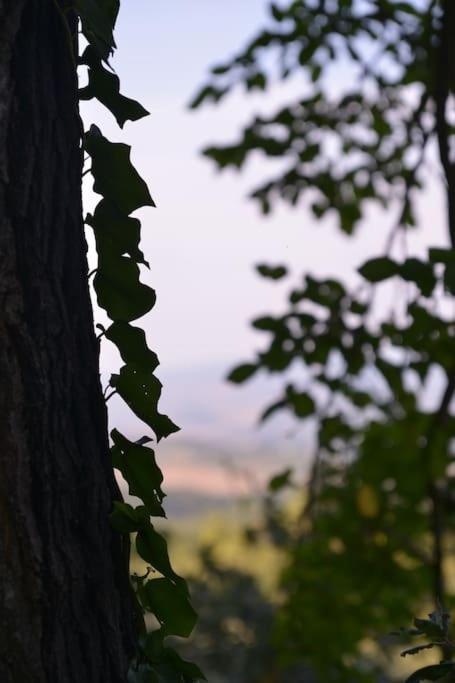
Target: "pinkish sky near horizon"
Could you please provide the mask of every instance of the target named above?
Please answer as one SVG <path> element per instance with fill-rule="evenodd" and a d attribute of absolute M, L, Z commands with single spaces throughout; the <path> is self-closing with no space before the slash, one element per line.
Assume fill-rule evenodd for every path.
<path fill-rule="evenodd" d="M 264 0 L 232 0 L 225 2 L 210 0 L 157 0 L 147 3 L 142 0 L 129 0 L 122 5 L 117 32 L 118 51 L 113 63 L 120 77 L 124 94 L 139 100 L 152 115 L 119 131 L 112 116 L 91 102 L 83 106 L 85 124 L 96 122 L 108 138 L 132 144 L 132 159 L 148 183 L 158 208 L 142 211 L 142 247 L 152 267 L 142 278 L 157 290 L 157 305 L 142 322 L 151 346 L 160 356 L 159 376 L 164 385 L 161 407 L 184 429 L 157 450 L 164 454 L 190 442 L 253 453 L 286 451 L 299 451 L 305 443 L 305 434 L 281 442 L 293 428 L 291 420 L 281 419 L 260 431 L 254 422 L 262 407 L 278 395 L 281 380 L 259 380 L 240 389 L 223 382 L 228 369 L 242 360 L 247 360 L 263 341 L 249 329 L 248 321 L 265 312 L 280 311 L 289 285 L 270 284 L 256 276 L 253 266 L 257 262 L 288 263 L 295 278 L 305 271 L 323 276 L 335 273 L 350 281 L 361 262 L 383 245 L 394 216 L 373 212 L 355 240 L 341 236 L 330 218 L 318 226 L 305 209 L 281 207 L 265 219 L 246 195 L 256 181 L 274 171 L 259 158 L 250 163 L 244 173 L 217 173 L 211 163 L 201 157 L 200 149 L 211 142 L 231 142 L 254 112 L 272 111 L 282 103 L 299 96 L 307 85 L 300 77 L 265 94 L 246 97 L 239 90 L 217 107 L 209 106 L 191 113 L 186 106 L 207 74 L 208 68 L 234 54 L 266 19 L 268 2 Z M 435 182 L 420 201 L 420 215 L 424 228 L 412 239 L 413 251 L 421 254 L 427 244 L 445 244 L 441 197 Z M 132 421 L 121 400 L 115 397 L 109 403 L 111 422 L 136 436 L 146 432 L 146 428 Z M 112 349 L 104 349 L 102 359 L 103 373 L 113 370 L 118 362 Z M 94 196 L 89 187 L 84 191 L 87 208 L 92 205 Z M 333 77 L 334 84 L 346 77 L 341 65 Z"/>

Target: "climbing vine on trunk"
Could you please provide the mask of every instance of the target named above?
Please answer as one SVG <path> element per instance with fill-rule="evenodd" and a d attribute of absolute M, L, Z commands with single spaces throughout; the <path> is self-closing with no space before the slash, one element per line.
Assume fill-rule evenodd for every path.
<path fill-rule="evenodd" d="M 162 385 L 154 373 L 158 363 L 157 355 L 148 347 L 144 331 L 131 323 L 149 312 L 155 304 L 155 291 L 140 280 L 140 266 L 149 267 L 139 246 L 141 222 L 130 215 L 140 207 L 155 206 L 148 187 L 131 163 L 129 145 L 109 141 L 95 124 L 83 135 L 83 146 L 90 159 L 95 192 L 102 197 L 92 214 L 87 215 L 86 222 L 92 229 L 95 237 L 98 261 L 93 283 L 100 307 L 104 309 L 112 323 L 106 328 L 100 325 L 100 339 L 106 339 L 117 347 L 124 364 L 110 379 L 111 395 L 116 392 L 129 407 L 153 432 L 157 441 L 179 430 L 169 417 L 159 412 L 158 404 Z M 185 580 L 174 572 L 168 554 L 166 541 L 158 532 L 151 521 L 151 517 L 164 517 L 162 484 L 163 478 L 154 456 L 154 451 L 147 445 L 152 439 L 146 436 L 133 443 L 114 428 L 112 432 L 112 463 L 128 483 L 130 494 L 140 499 L 142 504 L 135 508 L 125 502 L 116 502 L 111 517 L 112 524 L 126 539 L 128 548 L 130 535 L 134 534 L 137 553 L 151 567 L 145 576 L 132 576 L 131 581 L 138 607 L 138 639 L 137 650 L 129 672 L 129 681 L 154 682 L 173 680 L 187 683 L 205 678 L 196 666 L 181 659 L 174 650 L 166 646 L 167 636 L 189 636 L 196 622 L 196 615 L 191 605 Z M 77 0 L 75 6 L 87 45 L 76 63 L 87 68 L 88 84 L 80 90 L 80 100 L 95 98 L 111 111 L 120 126 L 148 115 L 147 111 L 137 102 L 121 94 L 119 80 L 108 63 L 115 48 L 114 29 L 119 9 L 119 0 Z M 160 627 L 152 631 L 146 631 L 143 615 L 153 613 Z M 160 578 L 151 578 L 157 572 Z M 71 39 L 68 46 L 74 49 Z"/>

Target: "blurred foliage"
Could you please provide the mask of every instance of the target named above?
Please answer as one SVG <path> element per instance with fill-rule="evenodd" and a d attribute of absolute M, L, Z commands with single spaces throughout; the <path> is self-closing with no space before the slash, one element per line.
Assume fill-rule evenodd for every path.
<path fill-rule="evenodd" d="M 268 337 L 257 356 L 231 371 L 230 381 L 241 384 L 261 372 L 286 374 L 284 392 L 262 411 L 262 421 L 283 410 L 314 425 L 317 433 L 312 469 L 306 482 L 307 500 L 297 533 L 282 537 L 289 559 L 280 581 L 284 599 L 275 617 L 272 640 L 283 665 L 305 660 L 323 683 L 390 680 L 390 659 L 397 644 L 386 634 L 429 605 L 454 606 L 454 592 L 447 573 L 453 559 L 454 500 L 453 487 L 455 418 L 450 410 L 455 386 L 455 323 L 452 298 L 455 293 L 455 167 L 453 159 L 455 68 L 455 4 L 449 0 L 296 0 L 270 4 L 270 24 L 230 60 L 214 67 L 209 80 L 191 102 L 194 108 L 208 102 L 219 102 L 238 86 L 266 93 L 275 81 L 297 78 L 303 95 L 270 115 L 255 116 L 235 143 L 207 147 L 204 153 L 220 168 L 241 168 L 253 156 L 280 161 L 281 172 L 254 189 L 251 195 L 267 214 L 280 199 L 294 206 L 301 201 L 317 221 L 333 215 L 344 234 L 353 234 L 374 204 L 393 217 L 384 250 L 359 267 L 357 285 L 348 287 L 336 277 L 323 279 L 307 272 L 291 289 L 282 315 L 265 315 L 253 321 L 253 327 Z M 418 258 L 408 253 L 407 235 L 418 227 L 416 203 L 438 153 L 447 204 L 448 245 Z M 272 283 L 287 276 L 287 266 L 260 264 L 257 272 Z M 413 675 L 409 680 L 441 680 L 451 672 L 444 666 Z M 271 481 L 272 492 L 292 483 L 291 473 L 285 471 Z M 384 294 L 393 300 L 386 307 Z"/>

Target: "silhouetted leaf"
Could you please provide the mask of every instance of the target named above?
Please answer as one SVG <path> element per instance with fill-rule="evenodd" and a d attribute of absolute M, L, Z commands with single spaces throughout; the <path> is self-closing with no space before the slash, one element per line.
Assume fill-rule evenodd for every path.
<path fill-rule="evenodd" d="M 95 180 L 94 185 L 94 191 L 100 194 L 114 204 L 123 214 L 127 215 L 139 208 L 145 206 L 155 206 L 146 184 L 132 165 L 130 159 L 130 147 L 122 143 L 112 143 L 104 137 L 96 126 L 92 125 L 89 131 L 85 136 L 85 149 L 92 158 L 92 172 Z"/>
<path fill-rule="evenodd" d="M 368 260 L 359 270 L 359 272 L 367 281 L 374 283 L 380 282 L 398 274 L 398 263 L 387 257 L 379 257 Z"/>
<path fill-rule="evenodd" d="M 424 296 L 430 296 L 432 293 L 436 283 L 436 279 L 431 264 L 425 262 L 416 258 L 408 258 L 399 268 L 400 275 L 406 280 L 413 282 L 418 286 Z"/>
<path fill-rule="evenodd" d="M 255 267 L 257 271 L 262 277 L 270 279 L 275 280 L 281 279 L 287 275 L 288 271 L 286 267 L 282 265 L 274 266 L 264 264 L 260 264 Z"/>
<path fill-rule="evenodd" d="M 152 611 L 164 628 L 166 634 L 175 636 L 188 637 L 191 633 L 197 621 L 197 616 L 189 601 L 187 591 L 181 589 L 180 585 L 176 585 L 166 578 L 158 578 L 147 582 L 144 586 L 144 596 L 147 601 L 147 607 Z"/>
<path fill-rule="evenodd" d="M 119 9 L 119 0 L 75 0 L 75 7 L 81 18 L 83 32 L 88 41 L 94 46 L 102 59 L 106 61 L 115 46 L 113 35 L 113 31 L 118 13 Z"/>
<path fill-rule="evenodd" d="M 124 321 L 118 320 L 111 325 L 105 332 L 105 337 L 115 344 L 125 364 L 133 364 L 138 367 L 151 371 L 155 370 L 159 363 L 157 355 L 148 348 L 144 330 L 133 326 Z"/>
<path fill-rule="evenodd" d="M 113 509 L 110 518 L 112 526 L 118 531 L 122 533 L 131 533 L 139 530 L 148 520 L 148 513 L 145 507 L 141 506 L 134 508 L 128 504 L 114 500 Z"/>
<path fill-rule="evenodd" d="M 291 485 L 291 479 L 293 472 L 292 468 L 287 468 L 282 472 L 276 475 L 271 478 L 268 484 L 268 488 L 271 492 L 275 492 L 280 490 L 285 487 Z"/>
<path fill-rule="evenodd" d="M 447 248 L 429 248 L 429 259 L 431 263 L 441 263 L 446 264 L 451 263 L 455 263 L 455 249 Z"/>
<path fill-rule="evenodd" d="M 151 523 L 140 529 L 136 537 L 136 545 L 137 551 L 142 558 L 144 560 L 159 572 L 164 577 L 173 581 L 175 586 L 179 588 L 179 592 L 187 592 L 186 585 L 182 578 L 177 575 L 172 568 L 169 558 L 166 540 L 155 530 Z"/>
<path fill-rule="evenodd" d="M 88 214 L 85 222 L 93 228 L 95 235 L 97 251 L 101 259 L 107 255 L 118 256 L 127 254 L 138 263 L 148 265 L 144 258 L 142 251 L 139 248 L 141 224 L 139 220 L 122 214 L 114 204 L 108 200 L 102 199 L 96 207 L 93 215 Z"/>
<path fill-rule="evenodd" d="M 161 504 L 164 498 L 164 494 L 161 488 L 163 477 L 160 468 L 156 465 L 154 450 L 130 441 L 115 429 L 110 433 L 114 444 L 111 450 L 114 465 L 122 474 L 128 484 L 130 495 L 138 497 L 145 505 L 150 515 L 166 517 Z"/>
<path fill-rule="evenodd" d="M 286 390 L 286 396 L 288 404 L 298 418 L 304 418 L 314 413 L 315 411 L 315 403 L 311 396 L 306 392 L 297 392 L 292 385 L 289 385 Z"/>
<path fill-rule="evenodd" d="M 156 299 L 155 291 L 139 281 L 139 269 L 136 263 L 128 257 L 122 256 L 112 259 L 100 260 L 98 269 L 95 275 L 93 283 L 97 296 L 98 304 L 105 309 L 109 317 L 115 321 L 131 321 L 141 317 L 150 311 L 154 306 Z"/>
<path fill-rule="evenodd" d="M 242 383 L 254 375 L 258 369 L 258 366 L 251 364 L 242 364 L 233 369 L 229 374 L 227 378 L 229 382 L 238 383 Z"/>
<path fill-rule="evenodd" d="M 79 98 L 83 100 L 94 98 L 98 99 L 115 117 L 120 127 L 123 127 L 126 121 L 135 121 L 144 117 L 149 114 L 141 104 L 120 94 L 120 82 L 118 76 L 105 68 L 93 47 L 89 45 L 84 52 L 81 59 L 82 63 L 89 66 L 88 74 L 89 80 L 87 86 L 80 90 L 79 94 Z"/>
<path fill-rule="evenodd" d="M 119 374 L 111 375 L 110 383 L 137 416 L 152 428 L 158 440 L 180 430 L 170 419 L 167 415 L 159 414 L 158 405 L 162 386 L 160 382 L 153 374 L 133 365 L 129 364 L 122 367 Z"/>

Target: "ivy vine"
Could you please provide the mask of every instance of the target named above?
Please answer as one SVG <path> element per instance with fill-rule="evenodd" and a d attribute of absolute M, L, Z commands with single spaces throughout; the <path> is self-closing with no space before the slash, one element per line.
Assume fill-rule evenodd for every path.
<path fill-rule="evenodd" d="M 130 161 L 130 146 L 108 140 L 97 126 L 93 125 L 84 133 L 83 146 L 90 159 L 95 192 L 102 196 L 93 213 L 86 216 L 86 222 L 94 231 L 98 261 L 93 283 L 99 306 L 104 309 L 111 322 L 108 328 L 99 325 L 101 336 L 117 346 L 124 364 L 110 379 L 111 395 L 116 392 L 140 419 L 152 429 L 157 441 L 177 431 L 177 427 L 168 416 L 160 413 L 158 406 L 162 385 L 154 373 L 158 364 L 158 356 L 148 347 L 144 331 L 131 323 L 149 312 L 154 306 L 156 298 L 154 290 L 140 280 L 140 266 L 149 267 L 140 248 L 140 221 L 130 215 L 140 207 L 155 206 L 147 186 Z M 111 517 L 112 525 L 120 534 L 134 534 L 137 553 L 150 566 L 145 576 L 132 575 L 131 581 L 141 615 L 153 614 L 160 627 L 148 633 L 142 617 L 136 654 L 128 675 L 128 682 L 154 683 L 165 682 L 188 683 L 206 679 L 195 664 L 185 661 L 165 643 L 168 636 L 188 637 L 196 624 L 196 614 L 191 604 L 186 583 L 172 568 L 165 539 L 158 532 L 151 521 L 152 517 L 164 517 L 162 483 L 163 477 L 152 450 L 147 444 L 153 439 L 144 436 L 134 443 L 115 429 L 111 433 L 113 467 L 120 472 L 128 484 L 130 494 L 140 499 L 142 504 L 135 508 L 124 502 L 115 502 Z M 128 121 L 135 121 L 149 114 L 141 104 L 121 94 L 119 79 L 110 66 L 109 59 L 115 49 L 114 29 L 120 6 L 119 0 L 76 0 L 74 8 L 80 20 L 82 34 L 88 43 L 77 63 L 87 68 L 88 84 L 79 91 L 80 100 L 97 99 L 112 113 L 121 128 Z"/>

